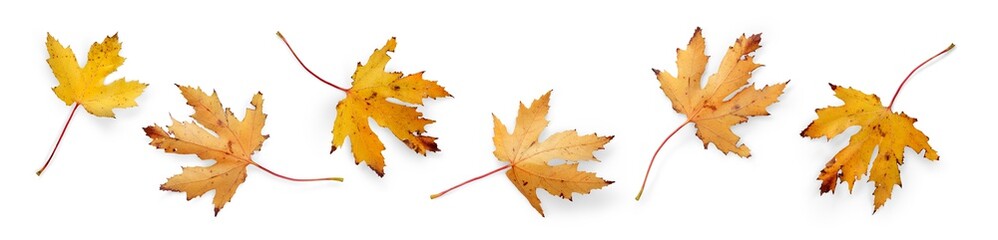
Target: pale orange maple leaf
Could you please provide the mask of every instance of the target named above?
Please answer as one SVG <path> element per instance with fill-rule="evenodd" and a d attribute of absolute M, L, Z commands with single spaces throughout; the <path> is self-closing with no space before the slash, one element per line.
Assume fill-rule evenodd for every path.
<path fill-rule="evenodd" d="M 275 176 L 292 181 L 322 181 L 326 180 L 343 181 L 340 177 L 307 179 L 290 178 L 271 171 L 252 160 L 251 155 L 261 149 L 263 142 L 270 136 L 261 134 L 267 115 L 263 113 L 263 102 L 262 93 L 255 94 L 251 102 L 252 108 L 247 109 L 244 117 L 241 121 L 227 108 L 223 108 L 216 93 L 209 95 L 198 89 L 178 85 L 189 106 L 195 110 L 191 116 L 196 122 L 182 122 L 171 118 L 172 124 L 168 126 L 169 133 L 157 125 L 142 128 L 151 140 L 150 145 L 169 153 L 186 154 L 193 154 L 204 160 L 214 160 L 215 164 L 205 167 L 182 167 L 182 173 L 169 178 L 159 189 L 169 191 L 186 192 L 188 200 L 202 195 L 211 190 L 216 190 L 213 202 L 216 215 L 234 195 L 238 187 L 246 180 L 246 166 L 253 165 Z"/>
<path fill-rule="evenodd" d="M 701 82 L 709 58 L 705 53 L 705 41 L 698 26 L 685 50 L 677 49 L 678 76 L 674 76 L 668 72 L 652 69 L 661 84 L 661 89 L 670 100 L 675 111 L 686 115 L 687 121 L 678 127 L 662 142 L 653 155 L 648 167 L 641 189 L 635 199 L 640 199 L 656 156 L 667 141 L 680 129 L 691 122 L 697 130 L 696 135 L 702 140 L 704 149 L 712 142 L 718 149 L 726 154 L 732 152 L 742 157 L 750 157 L 750 149 L 740 142 L 740 137 L 730 130 L 732 126 L 748 121 L 748 117 L 769 115 L 766 108 L 777 101 L 789 81 L 756 89 L 754 83 L 748 82 L 754 70 L 763 65 L 755 63 L 751 53 L 760 48 L 761 34 L 757 34 L 747 37 L 743 34 L 727 51 L 721 62 L 717 72 L 710 76 L 705 86 Z"/>
<path fill-rule="evenodd" d="M 537 212 L 544 216 L 537 193 L 540 187 L 551 194 L 571 201 L 573 193 L 585 194 L 613 183 L 598 177 L 595 173 L 578 170 L 579 161 L 598 161 L 592 152 L 602 149 L 605 144 L 612 140 L 614 136 L 597 136 L 596 134 L 580 135 L 574 130 L 563 131 L 550 136 L 543 141 L 539 141 L 539 137 L 548 124 L 546 117 L 549 109 L 550 91 L 535 101 L 528 108 L 521 103 L 514 130 L 511 135 L 506 126 L 493 114 L 495 136 L 493 140 L 496 148 L 493 154 L 501 161 L 509 164 L 455 186 L 440 193 L 432 195 L 431 199 L 436 198 L 460 186 L 505 169 L 509 169 L 506 174 L 511 183 L 520 191 Z M 551 161 L 556 159 L 564 160 L 565 163 L 552 165 Z"/>

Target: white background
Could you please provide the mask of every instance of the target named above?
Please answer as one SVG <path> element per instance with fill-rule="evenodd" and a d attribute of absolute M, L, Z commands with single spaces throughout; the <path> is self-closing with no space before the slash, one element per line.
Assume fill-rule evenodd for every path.
<path fill-rule="evenodd" d="M 0 80 L 2 164 L 0 168 L 0 239 L 84 237 L 179 239 L 221 237 L 350 239 L 416 237 L 475 238 L 664 238 L 871 238 L 876 237 L 993 238 L 997 212 L 993 173 L 998 166 L 992 151 L 996 131 L 992 120 L 995 54 L 994 8 L 949 1 L 942 3 L 843 1 L 825 5 L 750 1 L 724 2 L 616 2 L 612 4 L 508 2 L 500 3 L 432 3 L 353 1 L 348 2 L 247 4 L 180 1 L 176 3 L 8 1 L 0 5 Z M 768 107 L 773 116 L 755 118 L 733 129 L 752 150 L 752 158 L 744 159 L 703 148 L 692 127 L 684 128 L 663 148 L 642 201 L 633 200 L 654 147 L 685 118 L 673 111 L 649 68 L 675 71 L 675 48 L 684 47 L 696 26 L 704 28 L 711 74 L 725 50 L 741 33 L 765 33 L 756 60 L 764 65 L 751 80 L 761 85 L 793 79 L 778 103 Z M 925 132 L 942 159 L 932 163 L 908 149 L 901 170 L 904 187 L 874 215 L 871 183 L 859 182 L 852 195 L 841 185 L 836 194 L 819 196 L 816 176 L 827 160 L 847 144 L 848 134 L 830 141 L 800 138 L 799 133 L 815 116 L 814 108 L 840 104 L 826 83 L 851 86 L 887 99 L 911 68 L 953 42 L 957 48 L 918 72 L 900 94 L 895 108 L 919 119 L 915 126 Z M 211 194 L 188 202 L 182 193 L 159 191 L 158 186 L 183 166 L 207 164 L 194 156 L 167 154 L 150 146 L 140 127 L 169 123 L 170 116 L 189 121 L 190 112 L 174 83 L 217 90 L 224 104 L 241 116 L 253 93 L 263 91 L 268 118 L 263 133 L 272 135 L 253 159 L 277 172 L 299 177 L 343 176 L 346 182 L 289 183 L 250 166 L 247 180 L 217 217 L 212 216 Z M 386 145 L 387 175 L 380 179 L 365 166 L 355 166 L 349 149 L 328 154 L 336 104 L 345 95 L 316 81 L 300 68 L 274 33 L 281 30 L 309 67 L 330 81 L 348 86 L 354 67 L 393 35 L 399 40 L 388 69 L 409 73 L 424 70 L 456 97 L 427 102 L 420 110 L 436 122 L 427 129 L 444 151 L 424 157 L 413 153 L 384 129 L 375 129 Z M 547 217 L 540 217 L 502 174 L 493 175 L 432 201 L 427 196 L 502 165 L 493 157 L 491 112 L 511 125 L 519 101 L 531 101 L 553 88 L 548 134 L 567 129 L 617 136 L 596 156 L 604 162 L 582 166 L 616 183 L 570 202 L 542 193 L 541 198 Z M 118 119 L 99 118 L 79 111 L 49 169 L 40 178 L 34 174 L 48 155 L 70 110 L 49 90 L 57 84 L 46 62 L 46 31 L 73 48 L 82 60 L 90 44 L 118 31 L 127 61 L 108 80 L 126 77 L 150 84 L 134 109 L 117 110 Z"/>

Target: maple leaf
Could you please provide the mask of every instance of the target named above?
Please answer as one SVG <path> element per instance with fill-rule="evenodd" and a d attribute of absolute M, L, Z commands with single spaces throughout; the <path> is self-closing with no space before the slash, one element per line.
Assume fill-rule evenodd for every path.
<path fill-rule="evenodd" d="M 509 164 L 453 187 L 440 193 L 432 195 L 431 199 L 436 198 L 458 187 L 507 168 L 506 175 L 514 186 L 520 191 L 538 213 L 544 216 L 537 193 L 538 188 L 542 188 L 551 194 L 571 201 L 573 193 L 585 194 L 613 183 L 596 176 L 596 173 L 579 171 L 577 167 L 580 161 L 598 161 L 592 152 L 602 149 L 614 136 L 580 135 L 574 130 L 563 131 L 550 136 L 542 142 L 537 141 L 549 122 L 545 118 L 549 109 L 550 91 L 535 101 L 527 108 L 521 102 L 514 131 L 511 135 L 505 125 L 493 114 L 495 136 L 493 138 L 496 149 L 493 154 L 501 161 Z M 565 160 L 563 164 L 550 165 L 553 159 Z"/>
<path fill-rule="evenodd" d="M 743 34 L 727 51 L 716 73 L 710 76 L 705 86 L 700 83 L 709 57 L 705 54 L 705 41 L 698 26 L 685 51 L 677 49 L 678 76 L 674 76 L 668 72 L 652 69 L 661 85 L 661 89 L 670 100 L 674 110 L 685 115 L 688 119 L 669 135 L 658 148 L 653 155 L 640 191 L 636 199 L 640 198 L 655 158 L 665 143 L 680 129 L 689 123 L 693 123 L 697 130 L 696 135 L 702 140 L 705 150 L 711 142 L 723 153 L 734 153 L 742 157 L 750 157 L 750 149 L 738 140 L 741 138 L 729 129 L 734 125 L 746 122 L 748 117 L 769 115 L 765 108 L 776 102 L 788 82 L 766 86 L 761 89 L 756 89 L 753 83 L 748 82 L 752 72 L 762 65 L 754 62 L 754 57 L 749 55 L 760 48 L 761 34 L 757 34 L 747 37 Z"/>
<path fill-rule="evenodd" d="M 115 114 L 112 110 L 116 108 L 125 108 L 137 106 L 135 100 L 148 85 L 137 81 L 126 81 L 123 77 L 106 85 L 104 79 L 124 63 L 125 59 L 119 55 L 121 47 L 117 34 L 107 37 L 99 44 L 95 42 L 90 48 L 86 64 L 81 68 L 71 47 L 65 47 L 49 33 L 46 42 L 46 47 L 49 54 L 48 64 L 59 83 L 53 90 L 57 97 L 63 101 L 67 106 L 73 105 L 71 113 L 49 158 L 41 169 L 35 173 L 39 175 L 46 169 L 59 145 L 68 125 L 79 106 L 83 106 L 88 112 L 96 116 L 114 118 Z"/>
<path fill-rule="evenodd" d="M 214 160 L 215 163 L 207 167 L 183 167 L 181 173 L 170 178 L 160 186 L 161 190 L 180 192 L 186 192 L 188 201 L 211 190 L 215 190 L 215 195 L 213 200 L 215 215 L 230 201 L 238 187 L 246 180 L 246 166 L 253 165 L 273 175 L 292 181 L 318 181 L 327 180 L 342 181 L 342 178 L 329 178 L 301 179 L 291 178 L 275 173 L 253 161 L 250 156 L 261 149 L 263 142 L 270 136 L 261 134 L 267 115 L 263 113 L 263 102 L 262 93 L 255 94 L 251 101 L 252 109 L 248 108 L 242 120 L 237 119 L 229 108 L 223 108 L 215 91 L 209 96 L 200 89 L 177 85 L 187 102 L 194 110 L 192 117 L 196 122 L 181 122 L 171 117 L 172 123 L 168 128 L 169 133 L 157 125 L 142 128 L 151 140 L 150 145 L 169 153 L 186 154 L 194 154 L 204 160 Z"/>
<path fill-rule="evenodd" d="M 928 137 L 921 131 L 914 127 L 915 119 L 902 112 L 897 114 L 891 110 L 899 91 L 915 71 L 928 62 L 953 48 L 952 46 L 930 58 L 911 71 L 899 87 L 888 106 L 884 107 L 879 97 L 850 88 L 829 84 L 837 97 L 843 101 L 845 105 L 817 109 L 818 118 L 811 122 L 801 133 L 802 137 L 816 138 L 825 137 L 829 139 L 836 137 L 850 127 L 857 126 L 861 129 L 850 138 L 849 144 L 835 155 L 826 165 L 817 178 L 822 181 L 820 188 L 821 193 L 834 192 L 838 182 L 846 182 L 851 193 L 855 181 L 866 175 L 875 149 L 878 153 L 869 172 L 869 181 L 875 182 L 874 198 L 874 213 L 891 197 L 894 185 L 901 186 L 900 171 L 899 167 L 903 162 L 904 147 L 908 147 L 919 153 L 924 153 L 925 158 L 935 161 L 939 159 L 938 153 L 928 144 Z"/>
<path fill-rule="evenodd" d="M 65 102 L 67 106 L 75 103 L 81 105 L 91 114 L 101 117 L 115 117 L 112 109 L 138 106 L 135 100 L 143 91 L 147 85 L 136 81 L 127 81 L 121 78 L 109 84 L 104 84 L 105 78 L 123 64 L 125 59 L 119 55 L 121 47 L 117 34 L 105 38 L 101 44 L 95 43 L 90 48 L 86 64 L 81 69 L 74 53 L 70 47 L 64 47 L 49 33 L 46 44 L 50 56 L 47 61 L 60 84 L 52 89 L 58 97 Z"/>
<path fill-rule="evenodd" d="M 358 62 L 356 70 L 352 76 L 353 82 L 351 88 L 345 89 L 329 82 L 316 75 L 303 64 L 282 34 L 276 33 L 286 45 L 303 68 L 319 80 L 346 93 L 346 97 L 336 105 L 337 115 L 334 122 L 331 153 L 338 149 L 349 138 L 356 164 L 365 163 L 380 176 L 384 176 L 385 161 L 381 152 L 386 148 L 370 128 L 369 119 L 373 118 L 378 125 L 387 128 L 400 140 L 417 153 L 425 156 L 427 151 L 435 152 L 439 151 L 436 142 L 436 137 L 426 136 L 425 126 L 435 121 L 427 119 L 415 107 L 389 102 L 389 97 L 408 104 L 423 105 L 423 98 L 431 98 L 452 97 L 449 93 L 434 81 L 423 79 L 423 72 L 406 75 L 400 72 L 386 72 L 385 68 L 390 58 L 387 52 L 394 52 L 397 43 L 394 37 L 388 40 L 383 47 L 374 51 L 369 58 L 366 65 Z"/>

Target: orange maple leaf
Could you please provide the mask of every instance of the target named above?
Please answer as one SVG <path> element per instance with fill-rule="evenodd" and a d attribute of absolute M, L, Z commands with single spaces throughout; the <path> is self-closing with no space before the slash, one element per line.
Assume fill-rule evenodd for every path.
<path fill-rule="evenodd" d="M 328 178 L 300 179 L 287 177 L 271 171 L 252 160 L 251 155 L 261 149 L 263 142 L 270 136 L 261 134 L 267 116 L 263 111 L 263 102 L 262 93 L 255 94 L 251 102 L 252 109 L 247 108 L 244 118 L 239 121 L 228 108 L 223 108 L 215 92 L 209 96 L 200 89 L 177 85 L 188 103 L 194 110 L 192 117 L 196 122 L 180 122 L 173 118 L 168 132 L 157 125 L 142 128 L 151 140 L 150 145 L 169 153 L 194 154 L 204 160 L 215 160 L 215 163 L 207 167 L 183 167 L 182 173 L 169 178 L 159 189 L 169 191 L 186 192 L 189 200 L 215 189 L 214 208 L 215 216 L 233 196 L 236 190 L 246 178 L 246 166 L 253 165 L 275 176 L 292 181 L 322 181 L 327 180 L 344 181 L 339 177 Z"/>
<path fill-rule="evenodd" d="M 708 59 L 705 53 L 705 41 L 701 34 L 701 29 L 697 27 L 686 50 L 677 49 L 678 76 L 674 76 L 670 73 L 652 69 L 661 84 L 661 88 L 672 104 L 674 110 L 685 115 L 687 120 L 673 131 L 660 145 L 653 155 L 639 193 L 636 199 L 640 199 L 656 156 L 667 141 L 680 129 L 691 122 L 697 130 L 696 135 L 702 140 L 705 150 L 709 143 L 713 143 L 718 149 L 726 154 L 732 152 L 742 157 L 750 157 L 750 149 L 739 141 L 740 137 L 729 129 L 734 125 L 746 122 L 748 117 L 769 115 L 765 108 L 777 101 L 789 81 L 757 89 L 748 81 L 753 71 L 762 65 L 754 62 L 754 57 L 749 55 L 760 47 L 761 33 L 747 37 L 743 34 L 727 51 L 716 73 L 710 76 L 705 86 L 702 86 L 701 81 Z"/>
<path fill-rule="evenodd" d="M 926 63 L 952 49 L 955 45 L 951 44 L 948 48 L 928 59 L 911 71 L 898 88 L 889 105 L 884 107 L 879 97 L 864 93 L 858 90 L 829 84 L 837 97 L 843 101 L 845 105 L 816 109 L 818 117 L 801 132 L 802 137 L 816 138 L 825 137 L 829 139 L 836 137 L 852 126 L 860 126 L 860 131 L 851 137 L 848 145 L 836 154 L 819 174 L 818 179 L 822 181 L 820 188 L 821 194 L 835 190 L 838 182 L 846 182 L 851 193 L 855 181 L 866 175 L 875 148 L 878 153 L 869 172 L 871 181 L 875 183 L 874 213 L 891 197 L 894 186 L 901 186 L 900 171 L 899 167 L 903 162 L 904 147 L 908 147 L 919 153 L 923 152 L 926 158 L 934 161 L 940 159 L 937 153 L 928 143 L 928 137 L 914 126 L 915 119 L 902 112 L 896 113 L 892 111 L 892 106 L 902 86 L 906 83 L 913 73 Z"/>
<path fill-rule="evenodd" d="M 585 194 L 613 183 L 598 177 L 592 172 L 579 171 L 577 167 L 580 161 L 599 161 L 592 155 L 594 151 L 602 149 L 605 144 L 612 140 L 614 136 L 597 136 L 596 134 L 580 135 L 574 130 L 564 131 L 552 135 L 543 141 L 539 141 L 540 135 L 549 122 L 545 119 L 549 109 L 550 91 L 534 102 L 527 108 L 521 102 L 514 131 L 511 135 L 505 125 L 493 114 L 495 135 L 493 138 L 496 149 L 493 153 L 500 161 L 510 163 L 483 175 L 474 178 L 437 194 L 431 195 L 432 200 L 458 187 L 505 169 L 509 169 L 506 174 L 510 181 L 524 196 L 537 212 L 544 216 L 537 193 L 538 188 L 542 188 L 551 194 L 571 201 L 573 193 Z M 551 165 L 550 161 L 556 159 L 565 160 L 564 164 Z"/>
<path fill-rule="evenodd" d="M 385 68 L 390 58 L 387 52 L 394 52 L 396 41 L 394 37 L 387 41 L 383 48 L 374 50 L 366 65 L 359 63 L 352 77 L 354 85 L 348 89 L 340 87 L 325 80 L 315 74 L 303 64 L 282 34 L 276 33 L 286 45 L 304 69 L 321 81 L 346 93 L 345 99 L 336 104 L 337 114 L 332 132 L 333 138 L 330 154 L 343 144 L 348 137 L 351 141 L 356 164 L 364 162 L 380 176 L 384 176 L 385 161 L 381 152 L 385 149 L 383 144 L 369 127 L 369 119 L 373 118 L 378 125 L 389 129 L 400 140 L 417 153 L 425 156 L 427 151 L 434 152 L 439 151 L 434 137 L 424 135 L 425 126 L 435 121 L 425 118 L 415 107 L 389 102 L 388 97 L 410 104 L 422 105 L 424 97 L 433 99 L 452 96 L 435 82 L 422 78 L 423 72 L 403 76 L 402 72 L 386 72 Z"/>

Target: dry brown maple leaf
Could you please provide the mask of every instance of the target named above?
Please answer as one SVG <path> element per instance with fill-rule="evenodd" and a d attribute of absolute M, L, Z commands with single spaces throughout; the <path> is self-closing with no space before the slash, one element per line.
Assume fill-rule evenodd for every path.
<path fill-rule="evenodd" d="M 180 122 L 173 118 L 168 132 L 156 125 L 143 128 L 145 134 L 153 140 L 149 144 L 170 153 L 193 154 L 204 160 L 215 160 L 214 164 L 207 167 L 183 167 L 182 173 L 169 178 L 159 189 L 169 191 L 186 192 L 189 200 L 215 189 L 214 208 L 215 216 L 233 196 L 237 188 L 246 179 L 246 166 L 253 165 L 278 177 L 293 181 L 320 181 L 327 180 L 342 181 L 342 178 L 297 179 L 288 177 L 275 173 L 253 161 L 250 156 L 261 149 L 263 142 L 270 136 L 261 134 L 267 116 L 263 112 L 263 100 L 261 92 L 254 95 L 251 104 L 253 108 L 247 109 L 244 118 L 239 121 L 228 108 L 223 108 L 215 92 L 209 96 L 200 89 L 177 85 L 188 103 L 194 110 L 192 117 L 196 122 Z"/>
<path fill-rule="evenodd" d="M 127 108 L 137 106 L 135 99 L 142 94 L 147 85 L 136 81 L 126 81 L 123 77 L 106 85 L 104 79 L 124 64 L 125 58 L 119 55 L 121 44 L 118 40 L 118 35 L 108 36 L 100 43 L 93 43 L 89 51 L 86 64 L 81 68 L 75 54 L 70 47 L 65 47 L 49 33 L 47 37 L 46 45 L 49 55 L 48 63 L 59 84 L 51 90 L 67 105 L 73 105 L 70 115 L 48 159 L 40 170 L 35 173 L 39 176 L 47 167 L 51 161 L 77 109 L 81 106 L 94 116 L 114 118 L 115 114 L 112 110 L 116 108 Z"/>
<path fill-rule="evenodd" d="M 705 86 L 700 83 L 709 57 L 705 54 L 705 41 L 698 26 L 685 51 L 677 49 L 678 76 L 674 76 L 670 73 L 652 69 L 661 84 L 661 88 L 672 104 L 674 110 L 687 116 L 687 120 L 673 131 L 660 145 L 653 155 L 640 190 L 635 200 L 640 199 L 656 156 L 664 145 L 679 129 L 692 122 L 697 130 L 696 135 L 702 140 L 705 150 L 709 143 L 713 143 L 718 149 L 726 154 L 732 152 L 742 157 L 750 157 L 750 149 L 739 141 L 740 137 L 730 130 L 732 126 L 746 122 L 748 117 L 769 115 L 765 108 L 777 101 L 789 81 L 756 89 L 753 83 L 748 82 L 752 72 L 762 65 L 754 62 L 754 57 L 749 55 L 760 47 L 761 33 L 747 37 L 743 34 L 727 51 L 716 73 L 710 76 Z"/>
<path fill-rule="evenodd" d="M 537 193 L 538 188 L 542 188 L 551 194 L 571 201 L 573 193 L 587 194 L 614 182 L 597 177 L 595 173 L 580 171 L 577 168 L 580 161 L 598 161 L 593 154 L 611 140 L 614 136 L 597 136 L 596 134 L 580 135 L 574 130 L 563 131 L 550 136 L 542 142 L 537 141 L 549 122 L 545 119 L 549 109 L 550 91 L 526 108 L 521 102 L 514 130 L 511 135 L 506 126 L 493 114 L 495 136 L 493 138 L 496 149 L 493 153 L 500 160 L 509 164 L 455 186 L 437 194 L 431 195 L 432 200 L 458 187 L 505 169 L 510 169 L 505 173 L 511 182 L 540 214 L 544 216 Z M 565 160 L 563 164 L 550 165 L 550 161 L 556 159 Z"/>
<path fill-rule="evenodd" d="M 801 132 L 802 137 L 816 138 L 825 137 L 829 139 L 836 137 L 850 127 L 857 126 L 861 129 L 850 138 L 849 144 L 835 155 L 826 165 L 817 178 L 822 181 L 820 188 L 821 193 L 834 192 L 838 182 L 846 182 L 851 193 L 855 182 L 869 171 L 869 181 L 875 182 L 874 199 L 874 213 L 890 198 L 895 185 L 901 186 L 899 165 L 903 164 L 904 147 L 912 148 L 916 153 L 923 153 L 926 158 L 933 161 L 939 159 L 938 153 L 928 144 L 928 137 L 922 132 L 914 127 L 915 119 L 902 112 L 897 114 L 891 110 L 899 91 L 915 71 L 931 60 L 952 49 L 955 45 L 951 45 L 947 49 L 935 55 L 913 69 L 900 85 L 888 106 L 884 107 L 879 97 L 861 92 L 852 88 L 846 88 L 829 84 L 837 97 L 843 101 L 845 105 L 816 109 L 818 117 Z M 878 153 L 870 169 L 870 161 L 876 148 Z"/>
<path fill-rule="evenodd" d="M 427 151 L 435 152 L 439 151 L 434 137 L 423 135 L 426 131 L 425 126 L 435 121 L 427 119 L 414 107 L 390 102 L 389 97 L 408 104 L 423 105 L 423 98 L 431 98 L 452 97 L 449 93 L 434 81 L 424 79 L 421 72 L 403 76 L 402 72 L 386 72 L 385 68 L 390 58 L 387 52 L 394 52 L 396 40 L 393 36 L 383 47 L 374 51 L 365 65 L 358 62 L 356 70 L 351 78 L 354 80 L 352 88 L 346 89 L 329 82 L 316 75 L 303 64 L 282 34 L 278 31 L 278 35 L 304 69 L 319 80 L 346 93 L 346 98 L 336 105 L 337 113 L 332 131 L 333 137 L 331 153 L 343 144 L 346 139 L 350 139 L 356 164 L 364 162 L 380 176 L 384 176 L 385 161 L 381 152 L 386 148 L 370 128 L 369 119 L 373 118 L 378 125 L 389 129 L 400 140 L 417 153 L 425 156 Z"/>

